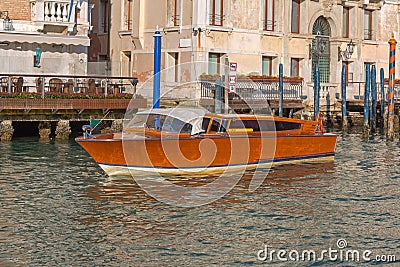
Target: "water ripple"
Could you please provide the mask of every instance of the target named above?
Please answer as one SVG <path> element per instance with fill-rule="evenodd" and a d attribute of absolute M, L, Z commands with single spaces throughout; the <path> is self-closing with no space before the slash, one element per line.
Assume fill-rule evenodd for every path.
<path fill-rule="evenodd" d="M 72 142 L 39 142 L 33 139 L 24 139 L 0 143 L 3 157 L 0 166 L 0 266 L 13 266 L 211 266 L 258 265 L 264 263 L 257 260 L 257 252 L 266 245 L 272 249 L 321 250 L 336 247 L 336 242 L 340 237 L 346 240 L 350 248 L 362 250 L 369 249 L 376 253 L 396 254 L 399 250 L 400 238 L 400 175 L 400 144 L 387 142 L 379 136 L 364 141 L 358 135 L 351 134 L 339 137 L 335 163 L 287 165 L 273 168 L 262 185 L 256 192 L 251 193 L 247 190 L 253 173 L 247 172 L 236 187 L 219 201 L 198 208 L 175 208 L 158 202 L 143 192 L 130 177 L 108 178 L 79 146 Z M 311 266 L 331 266 L 331 261 L 314 262 Z M 185 181 L 191 184 L 200 182 L 187 176 Z M 283 262 L 274 261 L 275 265 L 289 266 L 294 265 Z M 212 181 L 215 177 L 205 177 L 201 183 Z M 303 262 L 295 265 L 311 265 Z"/>

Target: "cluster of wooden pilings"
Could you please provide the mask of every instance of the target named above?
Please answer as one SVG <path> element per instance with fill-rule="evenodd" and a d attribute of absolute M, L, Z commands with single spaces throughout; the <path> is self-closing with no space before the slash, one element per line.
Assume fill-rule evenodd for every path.
<path fill-rule="evenodd" d="M 5 120 L 0 123 L 0 140 L 3 141 L 11 141 L 13 137 L 14 133 L 13 121 L 9 120 Z M 68 139 L 71 133 L 71 129 L 69 120 L 59 120 L 56 127 L 55 134 L 55 138 L 58 139 Z M 38 130 L 39 132 L 40 139 L 50 139 L 51 129 L 51 124 L 47 121 L 46 121 L 39 122 Z"/>
<path fill-rule="evenodd" d="M 380 75 L 379 89 L 377 88 L 377 73 L 375 65 L 371 66 L 367 64 L 365 70 L 366 75 L 364 96 L 363 127 L 363 136 L 366 137 L 377 130 L 377 120 L 381 121 L 380 126 L 384 131 L 389 140 L 394 140 L 395 135 L 399 134 L 399 119 L 397 115 L 395 115 L 394 94 L 395 70 L 395 48 L 397 43 L 393 36 L 389 41 L 390 48 L 389 59 L 389 85 L 387 95 L 387 99 L 385 99 L 384 76 L 384 69 L 380 69 Z M 344 64 L 342 68 L 341 90 L 342 98 L 341 102 L 342 120 L 342 128 L 344 132 L 348 129 L 348 116 L 346 100 L 346 68 Z M 318 64 L 315 64 L 314 73 L 314 120 L 316 119 L 320 111 L 319 110 L 320 75 L 318 67 Z M 381 96 L 380 107 L 377 106 L 377 100 L 378 90 L 380 89 Z M 377 117 L 377 111 L 379 107 L 380 111 L 380 118 Z M 388 105 L 384 106 L 387 101 Z"/>
<path fill-rule="evenodd" d="M 12 138 L 14 131 L 12 124 L 12 121 L 6 120 L 7 121 L 2 121 L 0 124 L 0 140 L 3 141 L 10 141 Z"/>
<path fill-rule="evenodd" d="M 389 41 L 390 48 L 389 57 L 389 85 L 387 95 L 387 100 L 388 106 L 385 108 L 385 102 L 384 95 L 385 97 L 384 84 L 384 70 L 380 68 L 380 86 L 382 98 L 380 110 L 381 124 L 389 140 L 394 140 L 395 135 L 399 132 L 398 116 L 394 113 L 394 93 L 395 71 L 395 50 L 397 42 L 393 37 Z M 366 72 L 366 81 L 364 97 L 364 113 L 363 136 L 368 137 L 370 133 L 376 131 L 377 111 L 377 84 L 376 80 L 377 75 L 375 66 L 366 65 L 365 74 Z M 345 84 L 342 77 L 342 91 L 345 90 Z M 342 76 L 345 76 L 346 74 L 344 69 Z M 343 116 L 345 114 L 343 110 L 342 112 Z"/>
<path fill-rule="evenodd" d="M 67 140 L 72 136 L 76 136 L 82 134 L 81 129 L 82 128 L 76 129 L 74 133 L 71 126 L 71 122 L 75 124 L 77 121 L 64 120 L 60 120 L 56 122 L 55 130 L 54 127 L 54 122 L 46 121 L 42 121 L 36 122 L 38 131 L 33 131 L 39 133 L 39 138 L 42 140 L 48 140 L 54 138 L 57 140 Z M 0 141 L 11 141 L 13 138 L 16 132 L 14 125 L 20 123 L 20 122 L 9 120 L 5 120 L 0 122 Z M 97 132 L 102 133 L 108 133 L 121 132 L 123 125 L 123 119 L 114 119 L 111 121 L 103 122 L 101 126 L 97 127 L 97 124 L 91 125 L 97 128 Z M 78 121 L 78 124 L 87 124 L 87 122 Z"/>

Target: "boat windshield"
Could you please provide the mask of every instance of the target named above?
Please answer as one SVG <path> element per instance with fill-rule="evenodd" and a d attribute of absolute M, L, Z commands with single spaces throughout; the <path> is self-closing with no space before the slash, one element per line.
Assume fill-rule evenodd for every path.
<path fill-rule="evenodd" d="M 140 128 L 153 129 L 158 131 L 178 133 L 191 133 L 192 129 L 192 125 L 176 118 L 170 117 L 163 115 L 152 114 L 148 115 L 140 114 L 141 115 L 136 115 L 129 125 L 129 128 Z"/>
<path fill-rule="evenodd" d="M 202 125 L 203 117 L 206 111 L 201 109 L 187 108 L 171 108 L 167 109 L 154 109 L 138 112 L 132 120 L 128 125 L 128 128 L 143 128 L 154 129 L 160 131 L 179 133 L 189 133 L 193 135 L 202 132 Z"/>

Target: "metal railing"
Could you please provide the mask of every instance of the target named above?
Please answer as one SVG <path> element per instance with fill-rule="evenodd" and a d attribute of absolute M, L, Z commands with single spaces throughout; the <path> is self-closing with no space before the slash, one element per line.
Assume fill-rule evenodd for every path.
<path fill-rule="evenodd" d="M 353 89 L 351 90 L 352 94 L 347 93 L 347 99 L 350 100 L 356 100 L 354 101 L 361 100 L 359 101 L 364 100 L 365 88 L 365 82 L 349 82 L 348 87 Z M 377 99 L 378 101 L 382 99 L 386 100 L 387 101 L 388 94 L 387 96 L 388 88 L 388 81 L 385 81 L 384 86 L 384 96 L 382 96 L 381 91 L 381 85 L 379 82 L 376 84 L 377 92 Z M 400 101 L 400 83 L 395 83 L 394 88 L 394 98 L 396 101 Z"/>
<path fill-rule="evenodd" d="M 268 100 L 279 99 L 279 81 L 274 81 L 264 80 L 260 81 L 244 80 L 245 81 L 238 80 L 236 87 L 236 91 L 235 95 L 245 100 Z M 291 81 L 287 79 L 283 84 L 283 95 L 284 99 L 297 100 L 304 99 L 305 97 L 303 94 L 303 81 Z M 213 99 L 215 91 L 215 81 L 200 81 L 201 87 L 201 99 Z"/>

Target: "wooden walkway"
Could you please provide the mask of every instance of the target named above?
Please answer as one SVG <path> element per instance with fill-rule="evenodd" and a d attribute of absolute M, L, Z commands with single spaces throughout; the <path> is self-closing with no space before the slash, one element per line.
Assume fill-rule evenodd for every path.
<path fill-rule="evenodd" d="M 130 109 L 145 108 L 147 105 L 147 99 L 26 99 L 4 98 L 0 98 L 0 110 L 46 110 L 84 110 L 107 109 L 125 109 L 132 108 Z"/>
<path fill-rule="evenodd" d="M 76 121 L 92 119 L 102 119 L 106 114 L 109 119 L 120 119 L 124 117 L 127 110 L 132 110 L 135 112 L 140 108 L 147 108 L 147 99 L 26 99 L 4 98 L 0 98 L 0 121 L 4 120 L 21 121 L 51 121 L 63 119 Z"/>

